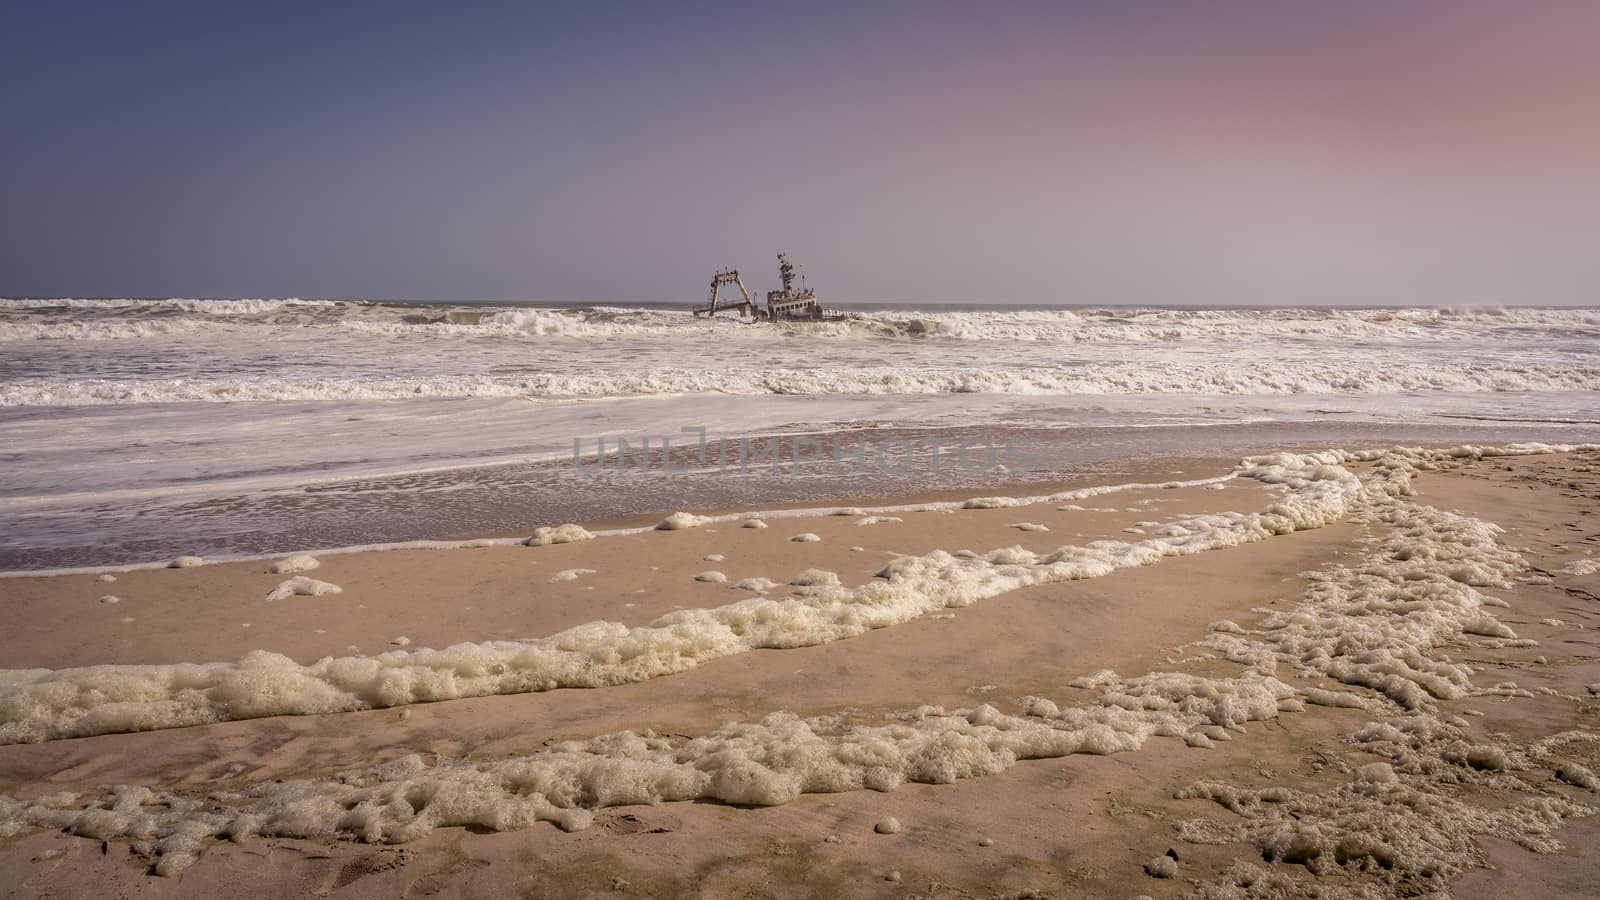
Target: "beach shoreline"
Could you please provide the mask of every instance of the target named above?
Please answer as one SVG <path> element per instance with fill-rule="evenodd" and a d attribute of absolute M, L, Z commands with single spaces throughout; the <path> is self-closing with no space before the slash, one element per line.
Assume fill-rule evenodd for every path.
<path fill-rule="evenodd" d="M 26 879 L 105 879 L 146 896 L 197 895 L 221 885 L 266 850 L 276 866 L 270 890 L 331 888 L 338 896 L 373 896 L 429 886 L 497 895 L 549 891 L 626 896 L 648 883 L 651 895 L 777 893 L 772 875 L 796 864 L 818 879 L 800 893 L 896 894 L 906 882 L 964 892 L 1039 890 L 1062 896 L 1099 896 L 1139 878 L 1139 893 L 1171 897 L 1226 878 L 1239 849 L 1184 841 L 1165 821 L 1207 815 L 1205 802 L 1171 796 L 1193 781 L 1293 783 L 1298 790 L 1333 790 L 1372 756 L 1345 738 L 1382 709 L 1308 706 L 1218 732 L 1207 750 L 1159 737 L 1130 752 L 1021 761 L 997 774 L 890 790 L 811 794 L 765 809 L 706 803 L 599 807 L 589 828 L 569 833 L 543 825 L 485 834 L 444 827 L 392 847 L 278 837 L 208 844 L 200 860 L 173 880 L 143 875 L 138 845 L 111 841 L 107 858 L 81 838 L 26 831 L 0 845 L 0 866 Z M 1188 678 L 1235 679 L 1239 666 L 1205 642 L 1257 632 L 1264 617 L 1303 601 L 1310 572 L 1336 572 L 1363 557 L 1386 526 L 1339 518 L 1316 527 L 1077 580 L 1031 586 L 841 640 L 720 656 L 676 673 L 594 689 L 558 689 L 317 715 L 241 719 L 179 728 L 0 746 L 5 793 L 23 800 L 110 783 L 151 784 L 182 792 L 328 774 L 420 754 L 433 763 L 510 760 L 557 743 L 632 729 L 689 737 L 786 712 L 864 726 L 917 707 L 1014 709 L 1028 695 L 1085 703 L 1096 689 L 1072 686 L 1109 669 L 1128 680 L 1179 670 Z M 1148 540 L 1165 524 L 1220 510 L 1271 509 L 1288 495 L 1268 482 L 1238 477 L 1212 484 L 1122 490 L 1060 503 L 932 509 L 865 526 L 866 514 L 768 519 L 767 529 L 741 528 L 732 520 L 532 547 L 511 545 L 329 556 L 305 575 L 340 585 L 340 594 L 262 599 L 281 580 L 258 561 L 129 572 L 106 584 L 86 575 L 6 580 L 23 611 L 3 651 L 23 665 L 149 664 L 231 659 L 265 648 L 303 663 L 341 652 L 405 654 L 458 641 L 526 640 L 601 618 L 628 626 L 761 593 L 729 588 L 758 574 L 780 584 L 821 568 L 852 586 L 904 554 L 1016 547 L 1039 553 L 1060 546 Z M 1600 658 L 1584 650 L 1600 613 L 1583 607 L 1594 576 L 1560 574 L 1600 550 L 1595 453 L 1461 459 L 1415 475 L 1416 499 L 1506 527 L 1499 543 L 1528 557 L 1497 616 L 1538 647 L 1462 634 L 1445 653 L 1471 658 L 1480 687 L 1517 682 L 1537 688 L 1433 700 L 1477 742 L 1528 741 L 1581 729 L 1594 703 L 1583 686 L 1600 680 Z M 1187 459 L 1129 471 L 1132 481 L 1202 481 L 1223 473 L 1220 459 Z M 1178 879 L 1149 878 L 1140 867 L 1171 847 L 1180 858 Z M 1303 865 L 1267 864 L 1273 878 L 1316 878 Z M 906 824 L 900 835 L 874 835 L 872 825 L 889 814 Z M 522 874 L 514 887 L 482 880 L 509 865 Z M 1491 770 L 1474 790 L 1503 789 L 1508 782 Z M 1512 863 L 1539 869 L 1541 858 L 1518 849 Z M 1495 886 L 1494 878 L 1468 874 L 1462 884 Z M 918 501 L 974 499 L 959 490 Z M 104 605 L 94 595 L 110 590 L 125 596 Z M 695 580 L 713 570 L 726 581 Z M 1576 803 L 1582 789 L 1560 787 Z"/>
<path fill-rule="evenodd" d="M 676 457 L 688 472 L 669 471 L 658 453 L 645 465 L 623 469 L 614 451 L 599 472 L 583 472 L 572 459 L 446 468 L 419 473 L 310 482 L 263 493 L 227 492 L 168 507 L 159 490 L 125 498 L 91 493 L 70 503 L 90 510 L 51 512 L 55 500 L 0 499 L 17 525 L 0 546 L 0 576 L 160 565 L 183 554 L 223 560 L 248 559 L 357 546 L 506 537 L 572 521 L 604 528 L 646 524 L 679 509 L 724 511 L 815 506 L 875 506 L 905 498 L 962 498 L 981 492 L 1065 488 L 1126 472 L 1157 472 L 1164 467 L 1202 464 L 1225 470 L 1247 455 L 1288 450 L 1306 452 L 1335 447 L 1498 445 L 1521 441 L 1583 442 L 1600 439 L 1600 429 L 1501 425 L 1474 427 L 1336 422 L 1284 423 L 1203 426 L 1052 428 L 983 425 L 817 430 L 806 435 L 819 441 L 850 440 L 877 447 L 908 436 L 949 456 L 964 440 L 1002 449 L 1014 442 L 1030 454 L 1031 468 L 1005 472 L 986 462 L 966 467 L 946 461 L 937 469 L 925 458 L 910 467 L 883 468 L 827 459 L 799 464 L 695 467 L 683 447 Z M 51 532 L 47 543 L 29 543 L 30 535 L 43 528 Z"/>

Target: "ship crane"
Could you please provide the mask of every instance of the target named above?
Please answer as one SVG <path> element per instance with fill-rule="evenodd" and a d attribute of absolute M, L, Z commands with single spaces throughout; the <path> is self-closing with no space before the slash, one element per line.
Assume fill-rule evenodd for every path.
<path fill-rule="evenodd" d="M 714 316 L 721 310 L 738 311 L 741 315 L 755 317 L 760 316 L 760 311 L 735 269 L 727 269 L 716 272 L 711 280 L 708 302 L 705 306 L 693 308 L 693 314 L 697 316 L 701 315 Z M 719 291 L 722 286 L 731 284 L 738 287 L 742 299 L 737 301 L 730 300 L 727 304 L 720 303 Z"/>

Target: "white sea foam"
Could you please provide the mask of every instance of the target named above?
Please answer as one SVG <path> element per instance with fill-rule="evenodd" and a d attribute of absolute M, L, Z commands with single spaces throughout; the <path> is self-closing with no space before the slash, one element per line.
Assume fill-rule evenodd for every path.
<path fill-rule="evenodd" d="M 290 307 L 330 307 L 346 305 L 345 301 L 314 301 L 295 298 L 277 299 L 110 299 L 42 298 L 38 299 L 0 299 L 0 310 L 89 310 L 114 314 L 125 314 L 131 312 L 161 312 L 174 310 L 220 316 L 254 315 L 281 311 Z"/>
<path fill-rule="evenodd" d="M 736 589 L 764 593 L 774 587 L 778 586 L 779 583 L 764 577 L 753 577 L 743 579 L 732 586 Z"/>
<path fill-rule="evenodd" d="M 63 340 L 112 341 L 199 336 L 218 327 L 218 320 L 239 319 L 283 312 L 294 306 L 316 305 L 292 300 L 98 300 L 62 299 L 58 300 L 0 300 L 0 342 L 58 341 Z"/>
<path fill-rule="evenodd" d="M 944 783 L 999 773 L 1022 759 L 1134 751 L 1154 736 L 1171 736 L 1203 748 L 1254 722 L 1305 709 L 1301 697 L 1349 696 L 1356 707 L 1401 712 L 1350 736 L 1385 762 L 1359 766 L 1349 781 L 1321 793 L 1278 787 L 1254 791 L 1208 780 L 1181 791 L 1179 797 L 1214 800 L 1236 816 L 1184 821 L 1181 836 L 1199 843 L 1253 843 L 1267 859 L 1301 863 L 1316 872 L 1351 864 L 1392 882 L 1451 875 L 1484 859 L 1473 834 L 1508 835 L 1535 850 L 1554 851 L 1560 823 L 1590 810 L 1558 794 L 1526 799 L 1529 786 L 1504 774 L 1542 765 L 1570 783 L 1593 789 L 1594 775 L 1568 755 L 1572 744 L 1600 741 L 1600 735 L 1570 731 L 1527 745 L 1469 742 L 1462 731 L 1431 714 L 1435 702 L 1471 693 L 1470 671 L 1431 652 L 1459 640 L 1484 603 L 1476 587 L 1503 584 L 1522 562 L 1494 540 L 1494 525 L 1405 501 L 1413 472 L 1448 460 L 1446 455 L 1409 451 L 1369 456 L 1370 468 L 1359 478 L 1340 466 L 1351 454 L 1256 457 L 1255 475 L 1289 485 L 1290 493 L 1267 511 L 1246 518 L 1269 534 L 1309 526 L 1344 507 L 1387 533 L 1355 566 L 1335 564 L 1317 574 L 1304 599 L 1257 630 L 1215 627 L 1207 641 L 1248 668 L 1232 679 L 1163 671 L 1126 679 L 1106 670 L 1073 682 L 1096 693 L 1086 704 L 1065 707 L 1044 697 L 1021 697 L 1017 716 L 990 704 L 952 711 L 927 706 L 891 715 L 885 725 L 852 725 L 776 712 L 757 723 L 732 723 L 694 739 L 628 731 L 558 744 L 530 755 L 488 762 L 410 757 L 330 778 L 270 781 L 203 795 L 124 785 L 83 795 L 60 793 L 28 802 L 0 796 L 0 836 L 32 828 L 63 830 L 99 840 L 128 839 L 151 842 L 158 874 L 174 874 L 194 862 L 212 837 L 343 837 L 392 843 L 416 839 L 439 827 L 472 825 L 505 831 L 548 820 L 570 830 L 587 826 L 596 807 L 709 798 L 740 805 L 776 805 L 810 792 L 893 788 L 905 782 Z M 1343 681 L 1360 693 L 1294 689 L 1270 673 L 1280 663 Z M 1216 886 L 1283 883 L 1284 875 L 1230 870 Z M 1459 783 L 1515 801 L 1477 803 L 1451 788 Z M 284 672 L 294 664 L 262 657 L 256 662 Z M 900 824 L 884 822 L 878 831 L 893 834 Z"/>
<path fill-rule="evenodd" d="M 300 574 L 282 582 L 265 596 L 267 601 L 276 601 L 295 596 L 320 596 L 342 592 L 342 588 L 335 584 L 314 579 Z"/>
<path fill-rule="evenodd" d="M 193 333 L 205 327 L 205 322 L 186 320 L 153 320 L 155 321 L 115 322 L 0 323 L 0 342 L 13 342 L 51 340 L 74 340 L 93 341 L 132 340 L 162 336 L 175 336 Z"/>
<path fill-rule="evenodd" d="M 1564 782 L 1593 791 L 1600 791 L 1600 777 L 1587 767 L 1575 762 L 1567 761 L 1557 765 L 1555 774 L 1557 778 Z"/>
<path fill-rule="evenodd" d="M 837 573 L 830 571 L 812 568 L 806 570 L 792 578 L 789 585 L 806 588 L 823 587 L 833 588 L 841 586 L 842 583 Z M 798 594 L 815 596 L 817 592 L 797 592 Z"/>
<path fill-rule="evenodd" d="M 553 527 L 542 527 L 536 528 L 532 536 L 522 542 L 528 546 L 541 546 L 590 540 L 594 539 L 595 535 L 580 525 L 569 523 Z"/>
<path fill-rule="evenodd" d="M 586 316 L 570 314 L 562 311 L 533 309 L 518 309 L 495 312 L 483 318 L 480 323 L 480 328 L 514 334 L 548 336 L 587 336 L 638 333 L 644 327 L 626 323 L 610 322 L 597 322 Z"/>
<path fill-rule="evenodd" d="M 1353 370 L 1347 366 L 1287 362 L 1269 365 L 1110 363 L 1091 367 L 964 368 L 835 367 L 816 369 L 677 369 L 589 374 L 457 375 L 298 378 L 261 375 L 174 379 L 144 378 L 133 380 L 97 378 L 16 381 L 0 384 L 0 406 L 72 406 L 135 403 L 236 402 L 516 397 L 585 398 L 711 393 L 735 395 L 869 395 L 990 393 L 1024 395 L 1111 395 L 1198 394 L 1222 396 L 1313 394 L 1378 394 L 1428 392 L 1567 392 L 1600 390 L 1600 364 L 1540 364 L 1498 369 L 1477 366 L 1388 363 Z"/>
<path fill-rule="evenodd" d="M 1178 862 L 1173 858 L 1166 855 L 1155 857 L 1143 865 L 1144 871 L 1152 877 L 1161 878 L 1175 878 L 1178 874 Z"/>
<path fill-rule="evenodd" d="M 320 567 L 320 561 L 314 556 L 307 554 L 298 554 L 277 561 L 267 568 L 268 574 L 295 574 L 313 570 Z"/>
<path fill-rule="evenodd" d="M 711 517 L 680 511 L 670 515 L 655 526 L 655 530 L 680 530 L 700 527 L 713 521 Z"/>
<path fill-rule="evenodd" d="M 560 743 L 532 755 L 483 764 L 441 759 L 430 766 L 417 755 L 327 779 L 271 781 L 197 798 L 141 787 L 117 786 L 102 794 L 61 794 L 30 803 L 0 795 L 0 836 L 31 828 L 52 828 L 102 840 L 125 838 L 152 842 L 157 874 L 173 875 L 194 863 L 211 837 L 343 837 L 395 843 L 416 839 L 439 827 L 470 825 L 505 831 L 548 820 L 567 830 L 588 827 L 596 807 L 705 798 L 741 805 L 778 805 L 806 793 L 869 789 L 888 791 L 908 781 L 937 784 L 999 773 L 1022 759 L 1133 751 L 1151 737 L 1222 723 L 1232 726 L 1277 715 L 1290 688 L 1271 678 L 1205 679 L 1173 672 L 1114 681 L 1096 701 L 1049 718 L 1009 715 L 990 705 L 950 711 L 925 706 L 879 726 L 843 726 L 777 712 L 756 723 L 730 723 L 707 735 L 688 739 L 629 732 Z"/>
<path fill-rule="evenodd" d="M 0 741 L 12 742 L 292 712 L 328 712 L 446 698 L 574 686 L 597 686 L 639 680 L 691 668 L 703 660 L 763 647 L 795 647 L 848 638 L 949 607 L 965 606 L 1023 586 L 1104 575 L 1120 567 L 1149 564 L 1161 558 L 1245 542 L 1337 520 L 1361 491 L 1360 481 L 1336 463 L 1346 455 L 1333 452 L 1307 456 L 1288 454 L 1246 460 L 1241 471 L 1260 480 L 1288 485 L 1293 493 L 1260 514 L 1231 513 L 1188 520 L 1189 536 L 1152 538 L 1137 544 L 1105 540 L 1040 555 L 1018 548 L 995 551 L 983 559 L 960 559 L 942 551 L 894 560 L 879 575 L 884 579 L 854 589 L 830 588 L 802 601 L 753 599 L 710 610 L 682 610 L 638 629 L 597 621 L 536 642 L 470 644 L 400 656 L 331 658 L 303 667 L 277 654 L 257 652 L 238 662 L 178 669 L 174 667 L 98 667 L 30 675 L 0 691 Z M 65 686 L 85 682 L 119 686 L 91 694 Z M 265 694 L 276 699 L 264 704 L 253 695 L 278 680 L 284 683 Z M 617 661 L 597 666 L 594 654 L 602 650 Z M 571 580 L 587 570 L 559 572 L 552 580 Z"/>
<path fill-rule="evenodd" d="M 371 657 L 328 658 L 303 666 L 281 655 L 258 651 L 234 663 L 169 666 L 114 666 L 0 673 L 0 742 L 34 741 L 126 730 L 142 730 L 265 715 L 330 712 L 490 694 L 621 684 L 684 671 L 706 660 L 762 648 L 791 648 L 842 640 L 949 608 L 965 607 L 1022 587 L 1102 576 L 1116 570 L 1317 527 L 1342 519 L 1359 503 L 1405 493 L 1417 468 L 1442 466 L 1452 459 L 1547 452 L 1545 444 L 1508 447 L 1274 454 L 1246 459 L 1237 474 L 1288 489 L 1263 511 L 1249 514 L 1230 512 L 1183 518 L 1184 535 L 1153 536 L 1134 543 L 1105 540 L 1038 553 L 1011 546 L 971 559 L 940 551 L 890 561 L 875 581 L 854 588 L 829 584 L 807 587 L 803 596 L 780 600 L 753 598 L 710 609 L 679 610 L 638 628 L 598 620 L 537 641 L 491 642 Z M 1448 561 L 1454 570 L 1477 579 L 1504 578 L 1499 570 L 1474 557 Z M 1350 668 L 1348 676 L 1389 684 L 1395 672 Z M 1360 479 L 1343 464 L 1368 462 L 1368 473 Z M 573 569 L 554 576 L 564 581 L 593 570 Z M 1445 527 L 1416 524 L 1425 537 Z M 1394 690 L 1414 699 L 1414 692 L 1395 681 Z"/>
<path fill-rule="evenodd" d="M 588 568 L 575 568 L 558 572 L 549 579 L 551 583 L 577 580 L 582 576 L 596 573 L 596 570 Z"/>
<path fill-rule="evenodd" d="M 1151 339 L 1193 339 L 1219 333 L 1251 332 L 1297 334 L 1358 332 L 1363 336 L 1393 333 L 1410 336 L 1460 328 L 1513 326 L 1571 328 L 1600 327 L 1600 312 L 1587 308 L 1466 306 L 1377 309 L 1343 308 L 1266 308 L 1230 309 L 1131 307 L 1088 307 L 1069 309 L 997 309 L 954 311 L 935 309 L 854 313 L 852 322 L 882 326 L 877 335 L 920 333 L 947 336 L 962 330 L 974 339 L 1027 340 L 1042 334 L 1119 341 L 1131 334 Z M 358 301 L 327 301 L 295 299 L 116 299 L 36 298 L 0 300 L 0 311 L 88 310 L 117 316 L 144 311 L 178 310 L 218 315 L 249 315 L 287 311 L 313 313 L 320 309 L 369 310 L 401 323 L 401 314 L 428 313 L 443 321 L 463 324 L 510 325 L 557 315 L 594 324 L 614 321 L 625 327 L 671 331 L 698 330 L 728 335 L 782 333 L 782 329 L 752 328 L 735 320 L 698 318 L 681 309 L 617 306 L 566 308 L 457 306 L 386 306 Z M 802 327 L 786 333 L 828 335 L 835 330 Z M 411 326 L 426 331 L 430 321 Z M 1103 326 L 1097 333 L 1086 330 L 1095 324 Z"/>

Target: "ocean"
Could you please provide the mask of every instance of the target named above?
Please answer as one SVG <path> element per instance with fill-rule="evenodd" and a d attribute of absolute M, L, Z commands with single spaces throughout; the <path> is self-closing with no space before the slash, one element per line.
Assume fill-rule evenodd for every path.
<path fill-rule="evenodd" d="M 210 558 L 467 535 L 684 508 L 806 501 L 1023 481 L 1061 481 L 1151 458 L 1329 445 L 1600 440 L 1600 309 L 1542 308 L 1254 309 L 853 306 L 849 321 L 784 325 L 698 318 L 673 305 L 503 305 L 348 301 L 0 299 L 0 571 L 139 563 L 187 553 Z M 782 446 L 780 466 L 729 466 L 728 445 L 772 435 L 813 435 L 828 452 Z M 595 448 L 670 436 L 675 454 L 606 465 Z M 985 466 L 938 464 L 960 446 L 1026 450 L 1026 467 L 995 454 Z M 875 465 L 872 452 L 887 440 L 909 450 L 899 465 Z M 831 459 L 841 435 L 853 457 Z"/>

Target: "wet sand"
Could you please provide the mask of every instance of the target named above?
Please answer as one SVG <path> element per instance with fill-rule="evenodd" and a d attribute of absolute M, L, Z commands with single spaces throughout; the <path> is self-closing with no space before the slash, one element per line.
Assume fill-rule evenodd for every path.
<path fill-rule="evenodd" d="M 151 861 L 133 845 L 27 830 L 0 843 L 7 896 L 251 896 L 1018 896 L 1178 896 L 1210 890 L 1237 859 L 1250 860 L 1301 886 L 1403 892 L 1419 885 L 1286 862 L 1265 863 L 1257 846 L 1183 841 L 1174 822 L 1235 816 L 1214 802 L 1172 796 L 1198 779 L 1311 792 L 1334 789 L 1375 758 L 1345 737 L 1378 717 L 1368 710 L 1315 706 L 1249 724 L 1208 750 L 1157 737 L 1135 752 L 1024 761 L 999 774 L 944 784 L 906 784 L 893 791 L 808 794 L 781 806 L 754 808 L 707 802 L 601 808 L 591 828 L 567 834 L 547 824 L 501 833 L 451 826 L 397 847 L 337 840 L 268 838 L 211 845 L 197 864 L 171 879 L 146 874 Z M 1246 629 L 1300 601 L 1311 571 L 1357 562 L 1375 525 L 1348 521 L 1079 581 L 1020 588 L 969 607 L 817 646 L 738 653 L 677 674 L 612 687 L 496 696 L 329 715 L 270 718 L 0 747 L 0 792 L 23 799 L 106 784 L 144 784 L 190 791 L 335 772 L 413 753 L 488 761 L 536 751 L 556 741 L 647 727 L 666 735 L 694 735 L 782 710 L 867 721 L 926 703 L 957 708 L 1039 694 L 1067 702 L 1091 697 L 1069 682 L 1107 668 L 1125 677 L 1168 670 L 1226 678 L 1239 668 L 1198 646 L 1212 623 L 1227 619 Z M 264 600 L 280 580 L 261 561 L 121 573 L 113 584 L 85 575 L 1 580 L 0 658 L 11 668 L 228 660 L 264 648 L 306 663 L 325 655 L 385 653 L 403 636 L 409 648 L 540 637 L 596 619 L 641 625 L 675 609 L 713 607 L 751 594 L 729 586 L 752 575 L 783 583 L 811 567 L 835 571 L 846 585 L 866 582 L 891 558 L 939 549 L 1050 548 L 1140 537 L 1124 529 L 1208 511 L 1264 509 L 1277 497 L 1261 483 L 1235 479 L 1222 487 L 1131 490 L 1056 505 L 896 513 L 903 521 L 861 526 L 857 515 L 771 520 L 766 530 L 723 523 L 565 544 L 328 555 L 309 576 L 340 585 L 342 593 Z M 1598 706 L 1585 687 L 1600 682 L 1600 576 L 1562 573 L 1600 550 L 1600 458 L 1585 452 L 1475 461 L 1417 478 L 1418 501 L 1500 524 L 1504 545 L 1524 550 L 1530 576 L 1492 593 L 1509 603 L 1494 615 L 1537 646 L 1506 647 L 1467 638 L 1443 652 L 1473 666 L 1480 687 L 1515 681 L 1529 696 L 1477 695 L 1439 702 L 1440 718 L 1459 717 L 1472 740 L 1526 741 L 1593 726 Z M 1553 856 L 1482 838 L 1496 868 L 1465 873 L 1452 887 L 1457 896 L 1504 896 L 1508 885 L 1538 884 L 1546 897 L 1595 882 L 1596 819 L 1571 819 L 1560 832 L 1569 848 Z M 1596 795 L 1529 770 L 1528 787 L 1595 804 Z M 1169 465 L 1172 478 L 1223 474 L 1232 459 Z M 1503 805 L 1507 795 L 1463 782 L 1461 801 Z M 1143 864 L 1172 850 L 1178 877 L 1151 878 Z M 1278 676 L 1296 687 L 1327 683 L 1284 670 Z M 873 832 L 885 815 L 903 823 L 897 835 Z M 710 570 L 727 574 L 724 584 L 693 580 Z M 1600 745 L 1579 752 L 1594 769 Z M 557 572 L 595 570 L 555 582 Z M 808 531 L 820 542 L 788 540 Z"/>

